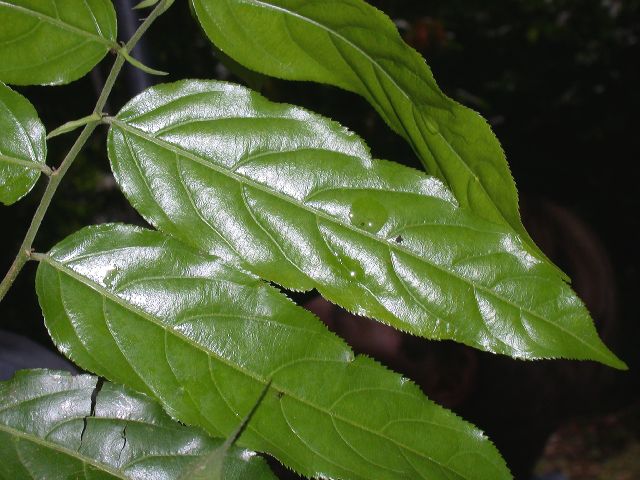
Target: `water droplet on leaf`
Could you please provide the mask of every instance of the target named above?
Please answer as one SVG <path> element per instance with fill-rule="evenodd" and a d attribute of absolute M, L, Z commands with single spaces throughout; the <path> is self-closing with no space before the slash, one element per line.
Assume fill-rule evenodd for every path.
<path fill-rule="evenodd" d="M 341 264 L 347 272 L 349 279 L 354 280 L 358 280 L 362 278 L 364 272 L 359 262 L 355 260 L 344 255 L 339 255 L 338 259 Z"/>
<path fill-rule="evenodd" d="M 371 196 L 363 196 L 355 200 L 352 205 L 350 210 L 349 217 L 350 223 L 354 226 L 372 233 L 377 233 L 384 225 L 388 219 L 388 213 L 385 207 Z"/>
<path fill-rule="evenodd" d="M 106 273 L 103 280 L 104 284 L 108 287 L 113 288 L 116 282 L 117 278 L 117 270 L 114 268 L 110 268 Z"/>

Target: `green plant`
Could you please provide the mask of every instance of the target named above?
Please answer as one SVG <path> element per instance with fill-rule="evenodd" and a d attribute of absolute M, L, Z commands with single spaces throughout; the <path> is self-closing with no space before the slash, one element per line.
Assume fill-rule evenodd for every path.
<path fill-rule="evenodd" d="M 413 383 L 352 350 L 312 315 L 265 281 L 293 290 L 314 290 L 342 307 L 428 339 L 452 339 L 480 349 L 524 359 L 566 358 L 595 360 L 619 369 L 626 366 L 599 340 L 587 310 L 565 282 L 565 276 L 542 255 L 520 223 L 515 186 L 500 145 L 483 118 L 442 94 L 422 58 L 404 44 L 388 17 L 359 0 L 191 0 L 194 14 L 215 46 L 246 67 L 280 78 L 326 82 L 363 95 L 390 126 L 409 142 L 431 176 L 389 161 L 372 159 L 363 140 L 335 122 L 294 106 L 273 103 L 247 88 L 223 82 L 187 80 L 155 86 L 138 95 L 112 117 L 102 110 L 125 61 L 156 74 L 128 54 L 146 30 L 173 2 L 144 1 L 142 7 L 156 6 L 126 45 L 116 42 L 115 14 L 109 0 L 45 2 L 0 1 L 0 80 L 17 85 L 67 83 L 85 74 L 111 50 L 117 57 L 93 112 L 50 133 L 49 138 L 82 127 L 82 132 L 57 170 L 47 166 L 45 130 L 27 99 L 0 83 L 0 200 L 10 205 L 28 192 L 42 173 L 50 180 L 20 250 L 0 287 L 1 299 L 28 260 L 39 261 L 36 287 L 47 327 L 58 349 L 84 369 L 116 383 L 103 385 L 93 377 L 70 378 L 56 373 L 26 372 L 0 387 L 0 400 L 1 472 L 9 476 L 45 476 L 63 456 L 72 472 L 82 468 L 85 476 L 150 478 L 161 473 L 169 478 L 220 472 L 225 459 L 225 478 L 270 478 L 262 463 L 230 444 L 268 453 L 307 477 L 358 479 L 495 479 L 511 477 L 497 450 L 478 429 L 428 400 Z M 53 195 L 87 139 L 100 124 L 109 124 L 108 151 L 114 176 L 128 200 L 156 230 L 114 224 L 86 227 L 45 253 L 32 252 L 33 242 Z M 192 467 L 177 446 L 183 438 L 198 438 L 198 456 L 215 445 L 204 433 L 172 424 L 158 409 L 227 443 Z M 166 432 L 144 442 L 129 437 L 128 424 L 166 425 Z M 131 468 L 161 450 L 168 460 L 154 463 L 155 471 Z M 133 412 L 116 407 L 124 397 L 141 406 Z"/>

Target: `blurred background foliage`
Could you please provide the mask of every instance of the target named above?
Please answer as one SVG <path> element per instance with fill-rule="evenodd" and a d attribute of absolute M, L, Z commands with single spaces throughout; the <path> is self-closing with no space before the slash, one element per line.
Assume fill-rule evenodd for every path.
<path fill-rule="evenodd" d="M 640 446 L 639 304 L 638 300 L 640 203 L 637 183 L 640 178 L 640 136 L 636 131 L 640 99 L 640 0 L 509 0 L 478 2 L 467 0 L 380 0 L 370 2 L 389 14 L 406 40 L 426 58 L 445 93 L 484 115 L 492 125 L 505 150 L 520 191 L 524 222 L 545 251 L 573 278 L 573 285 L 590 309 L 606 342 L 631 366 L 631 372 L 621 373 L 593 364 L 564 361 L 527 363 L 476 351 L 448 342 L 427 342 L 405 336 L 342 312 L 309 294 L 296 298 L 317 312 L 330 327 L 347 338 L 356 350 L 374 355 L 418 382 L 429 396 L 482 427 L 502 451 L 517 479 L 537 478 L 583 480 L 640 478 L 638 455 Z M 318 84 L 286 82 L 247 72 L 213 49 L 192 19 L 187 2 L 178 2 L 160 19 L 133 54 L 146 64 L 172 72 L 168 78 L 151 78 L 127 66 L 105 111 L 113 115 L 131 97 L 153 82 L 192 78 L 217 78 L 246 83 L 273 100 L 299 104 L 340 121 L 369 141 L 374 155 L 418 167 L 419 163 L 407 145 L 387 128 L 370 107 L 357 96 Z M 109 221 L 143 223 L 120 194 L 110 174 L 104 146 L 105 131 L 101 129 L 87 145 L 63 183 L 35 243 L 41 252 L 84 225 Z M 63 88 L 34 87 L 18 89 L 34 103 L 48 130 L 90 112 L 110 64 L 110 58 L 83 79 Z M 26 267 L 0 308 L 1 328 L 27 337 L 51 349 L 33 290 L 35 265 Z M 11 208 L 0 209 L 4 232 L 0 237 L 1 269 L 8 268 L 43 191 L 44 179 L 28 197 Z M 120 15 L 120 36 L 126 39 L 143 13 L 128 11 L 132 1 L 116 0 Z M 58 165 L 75 137 L 71 134 L 49 142 L 49 165 Z"/>

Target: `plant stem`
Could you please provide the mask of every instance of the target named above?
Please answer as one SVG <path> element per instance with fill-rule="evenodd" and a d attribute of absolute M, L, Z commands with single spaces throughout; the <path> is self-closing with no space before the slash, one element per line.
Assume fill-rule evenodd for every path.
<path fill-rule="evenodd" d="M 63 160 L 59 168 L 50 175 L 48 184 L 17 254 L 9 270 L 0 284 L 0 300 L 1 302 L 24 266 L 31 257 L 32 245 L 46 213 L 61 181 L 83 147 L 93 132 L 102 121 L 97 120 L 86 124 L 80 134 Z M 172 2 L 171 0 L 161 0 L 124 46 L 117 52 L 117 56 L 108 76 L 92 113 L 100 115 L 114 86 L 116 80 L 125 62 L 125 56 L 121 51 L 130 52 L 157 17 L 161 15 Z"/>

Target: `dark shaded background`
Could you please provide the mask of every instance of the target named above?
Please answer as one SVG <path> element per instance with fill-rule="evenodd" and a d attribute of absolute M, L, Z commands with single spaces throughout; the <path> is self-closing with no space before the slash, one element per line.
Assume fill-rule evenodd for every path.
<path fill-rule="evenodd" d="M 466 0 L 380 0 L 373 3 L 393 17 L 406 40 L 425 56 L 445 93 L 480 112 L 490 121 L 508 156 L 521 196 L 524 222 L 545 251 L 573 278 L 575 288 L 588 305 L 607 344 L 630 365 L 630 372 L 619 372 L 587 362 L 560 361 L 529 363 L 480 352 L 449 342 L 428 342 L 402 336 L 350 316 L 307 295 L 297 300 L 311 303 L 326 323 L 349 340 L 356 350 L 371 353 L 418 382 L 430 397 L 456 411 L 486 431 L 504 455 L 517 479 L 527 479 L 550 434 L 560 426 L 626 411 L 625 441 L 602 440 L 597 448 L 614 455 L 640 438 L 638 415 L 626 415 L 640 410 L 638 345 L 639 187 L 640 136 L 636 131 L 640 97 L 640 0 L 512 0 L 481 2 Z M 389 130 L 368 105 L 357 96 L 318 84 L 286 82 L 243 73 L 220 63 L 210 45 L 192 19 L 186 2 L 178 2 L 154 25 L 135 55 L 149 65 L 172 72 L 167 81 L 189 77 L 240 80 L 232 71 L 273 100 L 296 103 L 336 119 L 366 138 L 376 156 L 420 167 L 407 144 Z M 92 138 L 63 182 L 36 240 L 36 250 L 43 251 L 84 225 L 109 221 L 142 222 L 120 194 L 109 173 L 104 146 L 104 129 Z M 36 107 L 48 130 L 90 112 L 112 59 L 108 59 L 85 78 L 68 86 L 20 88 Z M 35 265 L 27 266 L 0 307 L 0 327 L 26 336 L 52 350 L 33 291 Z M 8 269 L 44 188 L 42 180 L 29 196 L 11 208 L 0 209 L 4 233 L 0 236 L 1 270 Z M 105 111 L 112 114 L 147 83 L 157 81 L 127 67 Z M 71 134 L 50 141 L 49 163 L 57 166 L 75 138 Z M 120 20 L 121 37 L 126 38 L 126 24 L 135 28 L 140 11 Z"/>

